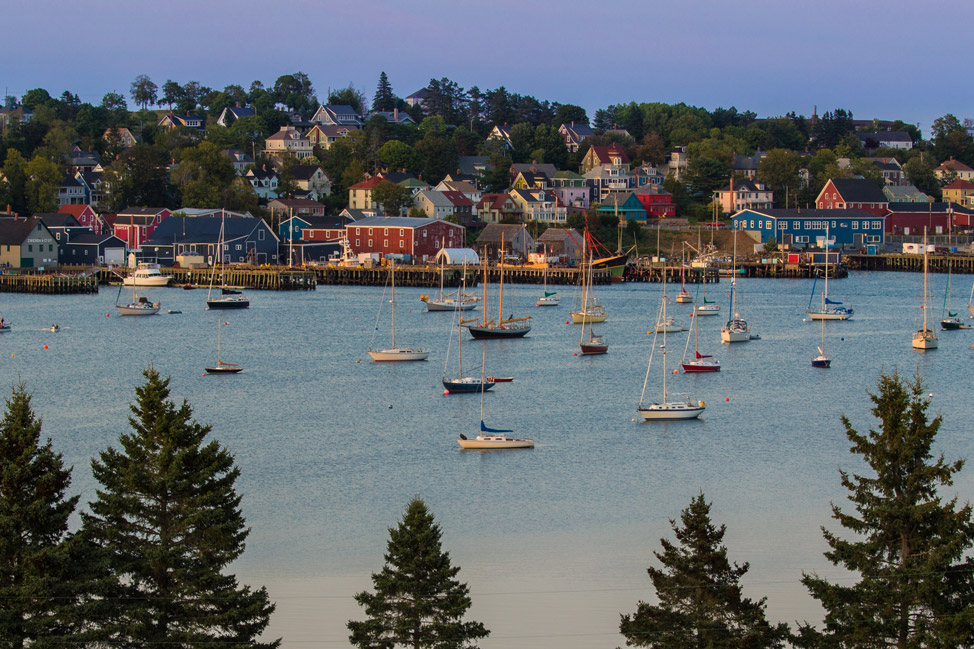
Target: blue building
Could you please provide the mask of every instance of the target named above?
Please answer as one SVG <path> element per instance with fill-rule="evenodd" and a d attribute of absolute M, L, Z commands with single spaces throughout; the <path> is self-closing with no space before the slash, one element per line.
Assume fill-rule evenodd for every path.
<path fill-rule="evenodd" d="M 142 246 L 142 261 L 150 261 L 171 266 L 179 255 L 201 255 L 209 266 L 222 261 L 226 263 L 246 263 L 254 265 L 279 264 L 278 247 L 279 239 L 261 218 L 239 217 L 202 216 L 196 217 L 172 216 L 163 220 L 151 236 Z M 223 234 L 222 251 L 218 249 L 222 230 Z"/>
<path fill-rule="evenodd" d="M 774 241 L 791 249 L 798 249 L 818 246 L 824 241 L 827 229 L 829 238 L 835 246 L 842 248 L 863 248 L 868 244 L 882 245 L 885 241 L 885 217 L 855 209 L 769 209 L 763 210 L 749 209 L 740 211 L 732 217 L 733 228 L 749 232 L 760 237 L 761 242 Z"/>

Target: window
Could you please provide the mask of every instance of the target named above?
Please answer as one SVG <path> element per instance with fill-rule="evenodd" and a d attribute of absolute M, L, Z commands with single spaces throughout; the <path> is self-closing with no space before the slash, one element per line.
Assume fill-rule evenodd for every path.
<path fill-rule="evenodd" d="M 384 236 L 388 236 L 389 232 L 389 229 L 387 228 L 382 229 L 384 230 L 383 234 Z"/>
<path fill-rule="evenodd" d="M 48 244 L 48 248 L 49 252 L 52 252 L 53 250 L 53 244 Z"/>
<path fill-rule="evenodd" d="M 811 221 L 804 221 L 803 224 L 803 229 L 810 230 L 811 228 Z"/>
<path fill-rule="evenodd" d="M 808 236 L 795 236 L 794 239 L 795 243 L 808 243 Z"/>
<path fill-rule="evenodd" d="M 373 228 L 369 228 L 368 231 L 368 235 L 370 235 L 370 237 L 373 233 Z"/>
<path fill-rule="evenodd" d="M 838 227 L 837 226 L 837 222 L 833 220 L 831 223 L 831 227 L 834 228 Z"/>
<path fill-rule="evenodd" d="M 383 243 L 383 249 L 388 249 L 388 241 L 386 238 Z"/>
<path fill-rule="evenodd" d="M 400 229 L 400 233 L 399 231 L 400 236 L 404 236 L 405 234 L 405 229 Z"/>
<path fill-rule="evenodd" d="M 235 246 L 235 250 L 237 251 L 241 251 L 242 249 L 242 245 L 240 244 L 236 244 Z"/>
<path fill-rule="evenodd" d="M 785 221 L 780 221 L 782 222 L 778 222 L 777 227 L 778 225 L 778 230 L 785 230 L 786 228 L 787 222 Z"/>
<path fill-rule="evenodd" d="M 28 252 L 33 252 L 32 245 L 33 244 L 28 244 Z"/>
<path fill-rule="evenodd" d="M 370 249 L 373 245 L 373 241 L 374 240 L 370 239 L 368 241 L 368 246 Z M 358 246 L 358 242 L 357 240 L 357 244 Z"/>
<path fill-rule="evenodd" d="M 857 221 L 852 221 L 851 223 L 851 227 L 853 230 L 857 230 L 859 227 L 859 222 Z"/>
<path fill-rule="evenodd" d="M 263 241 L 265 237 L 265 233 L 263 229 L 259 229 L 261 230 L 258 230 L 258 239 L 259 241 Z"/>
<path fill-rule="evenodd" d="M 883 226 L 881 221 L 872 221 L 872 228 L 875 229 L 881 229 Z"/>
<path fill-rule="evenodd" d="M 878 235 L 868 235 L 866 240 L 870 243 L 879 243 L 880 241 L 880 236 Z"/>
<path fill-rule="evenodd" d="M 401 239 L 399 243 L 400 248 L 404 248 L 405 247 L 405 243 L 404 240 Z"/>
<path fill-rule="evenodd" d="M 355 246 L 358 247 L 360 246 L 360 239 L 356 239 L 355 242 Z M 371 241 L 370 239 L 369 245 L 371 246 Z"/>

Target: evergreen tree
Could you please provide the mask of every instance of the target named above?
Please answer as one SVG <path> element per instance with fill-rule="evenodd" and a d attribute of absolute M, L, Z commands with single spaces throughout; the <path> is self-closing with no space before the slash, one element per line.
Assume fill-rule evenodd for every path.
<path fill-rule="evenodd" d="M 38 647 L 63 646 L 63 641 L 77 640 L 78 618 L 85 579 L 81 577 L 86 566 L 80 554 L 81 544 L 75 536 L 68 533 L 68 521 L 78 502 L 78 496 L 66 497 L 71 480 L 71 469 L 64 466 L 62 456 L 54 452 L 49 438 L 42 446 L 40 441 L 41 423 L 31 408 L 31 398 L 22 384 L 13 389 L 0 425 L 0 636 L 5 647 Z"/>
<path fill-rule="evenodd" d="M 927 420 L 928 403 L 919 375 L 911 382 L 902 382 L 896 373 L 879 377 L 877 394 L 869 393 L 881 428 L 864 434 L 854 430 L 846 417 L 841 418 L 853 453 L 864 461 L 872 475 L 860 475 L 840 471 L 842 485 L 848 490 L 854 513 L 832 506 L 832 517 L 854 537 L 849 541 L 823 528 L 829 548 L 825 556 L 833 563 L 857 575 L 856 583 L 833 583 L 814 574 L 804 576 L 802 581 L 826 611 L 824 631 L 808 626 L 801 627 L 802 645 L 812 647 L 895 647 L 899 649 L 927 647 L 970 647 L 974 641 L 974 560 L 968 556 L 974 542 L 971 505 L 958 506 L 957 499 L 942 500 L 937 489 L 950 486 L 965 462 L 946 463 L 942 454 L 935 459 L 930 451 L 942 421 L 940 416 Z"/>
<path fill-rule="evenodd" d="M 476 640 L 490 635 L 481 623 L 461 621 L 471 604 L 468 587 L 455 579 L 460 569 L 451 565 L 449 554 L 441 549 L 441 531 L 421 499 L 415 497 L 408 505 L 402 520 L 396 529 L 391 528 L 383 570 L 372 575 L 375 593 L 361 592 L 355 596 L 356 601 L 364 607 L 368 620 L 348 622 L 351 644 L 364 649 L 390 649 L 396 646 L 444 649 L 474 648 Z"/>
<path fill-rule="evenodd" d="M 248 530 L 239 508 L 240 498 L 233 488 L 239 473 L 229 452 L 214 441 L 204 440 L 211 429 L 192 420 L 192 408 L 184 401 L 178 408 L 169 398 L 169 381 L 150 368 L 143 373 L 147 381 L 136 389 L 136 398 L 129 421 L 134 432 L 121 434 L 119 449 L 109 448 L 92 461 L 93 475 L 100 484 L 96 500 L 90 504 L 91 513 L 81 515 L 86 530 L 109 554 L 118 593 L 114 616 L 97 621 L 99 640 L 124 645 L 153 647 L 218 645 L 234 649 L 276 648 L 280 641 L 257 642 L 274 608 L 264 587 L 253 591 L 222 571 L 243 552 Z"/>
<path fill-rule="evenodd" d="M 373 98 L 372 107 L 373 112 L 381 111 L 386 112 L 393 111 L 397 104 L 396 99 L 386 73 L 382 71 L 379 78 L 375 94 Z"/>
<path fill-rule="evenodd" d="M 729 563 L 726 549 L 722 544 L 726 526 L 715 527 L 709 516 L 710 506 L 700 493 L 681 514 L 680 526 L 674 519 L 670 521 L 676 536 L 677 545 L 665 538 L 661 540 L 663 551 L 653 553 L 662 564 L 660 568 L 650 567 L 648 571 L 659 600 L 658 606 L 639 601 L 636 613 L 621 616 L 620 632 L 626 637 L 627 645 L 666 649 L 755 649 L 780 647 L 789 634 L 787 624 L 770 625 L 765 617 L 765 599 L 756 602 L 744 597 L 739 581 L 749 568 L 749 564 L 738 565 Z"/>

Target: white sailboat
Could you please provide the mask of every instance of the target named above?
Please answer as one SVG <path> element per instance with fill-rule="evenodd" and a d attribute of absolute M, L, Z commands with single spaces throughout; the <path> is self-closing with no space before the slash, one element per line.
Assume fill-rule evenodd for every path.
<path fill-rule="evenodd" d="M 737 308 L 737 287 L 736 254 L 737 230 L 735 227 L 734 236 L 734 244 L 732 262 L 731 297 L 731 305 L 730 310 L 732 315 L 721 329 L 721 342 L 728 343 L 746 342 L 751 340 L 750 327 L 747 321 L 742 318 Z"/>
<path fill-rule="evenodd" d="M 821 346 L 818 347 L 819 355 L 813 358 L 811 362 L 813 367 L 824 368 L 830 368 L 831 360 L 825 353 L 825 318 L 821 318 Z M 825 303 L 826 301 L 825 294 L 823 291 L 822 298 L 822 309 L 825 310 Z"/>
<path fill-rule="evenodd" d="M 590 258 L 586 245 L 588 237 L 586 228 L 586 236 L 583 242 L 583 250 L 581 275 L 582 281 L 581 310 L 571 312 L 572 324 L 597 323 L 604 322 L 607 318 L 607 312 L 594 296 L 593 289 L 589 280 L 594 263 Z"/>
<path fill-rule="evenodd" d="M 222 214 L 220 232 L 217 247 L 217 256 L 214 260 L 206 302 L 208 309 L 240 309 L 249 308 L 250 304 L 249 299 L 241 291 L 226 287 L 224 275 L 225 268 L 223 251 L 225 246 L 225 214 Z M 219 293 L 214 296 L 214 283 L 216 276 L 217 263 L 219 263 L 220 282 Z"/>
<path fill-rule="evenodd" d="M 825 272 L 824 288 L 822 296 L 822 305 L 820 309 L 813 310 L 811 306 L 811 302 L 814 296 L 814 282 L 812 296 L 810 296 L 809 305 L 806 312 L 808 316 L 811 320 L 850 320 L 854 312 L 852 308 L 844 306 L 842 302 L 829 299 L 828 294 L 829 266 L 829 258 L 828 251 L 830 246 L 829 229 L 827 224 L 824 248 L 825 250 Z"/>
<path fill-rule="evenodd" d="M 477 306 L 478 298 L 466 295 L 459 287 L 455 292 L 444 294 L 444 271 L 443 262 L 441 261 L 439 269 L 440 273 L 439 296 L 435 298 L 427 296 L 421 296 L 420 300 L 425 303 L 428 312 L 458 311 L 468 311 L 472 310 Z M 464 263 L 463 274 L 464 281 L 466 277 L 466 266 Z"/>
<path fill-rule="evenodd" d="M 134 284 L 133 286 L 132 301 L 127 304 L 119 304 L 118 299 L 120 296 L 122 286 L 120 285 L 119 290 L 119 294 L 116 299 L 116 308 L 119 312 L 119 316 L 145 316 L 158 314 L 161 306 L 161 301 L 152 302 L 147 298 L 143 296 L 138 296 Z"/>
<path fill-rule="evenodd" d="M 487 427 L 484 420 L 484 391 L 481 391 L 481 404 L 480 433 L 473 438 L 469 438 L 461 433 L 458 438 L 458 442 L 462 449 L 481 450 L 493 450 L 527 448 L 533 448 L 535 444 L 532 438 L 522 438 L 508 437 L 507 433 L 514 433 L 510 429 L 495 429 Z M 486 359 L 486 345 L 483 350 L 481 381 L 485 381 L 484 371 Z"/>
<path fill-rule="evenodd" d="M 608 343 L 604 337 L 595 333 L 592 323 L 583 320 L 579 343 L 580 351 L 580 355 L 598 355 L 607 353 L 608 347 Z M 591 285 L 592 273 L 592 261 L 590 256 L 588 268 L 588 281 Z M 585 303 L 583 305 L 583 319 L 586 312 Z M 591 290 L 588 295 L 591 297 Z"/>
<path fill-rule="evenodd" d="M 418 348 L 397 346 L 395 327 L 395 260 L 390 260 L 391 288 L 391 334 L 392 342 L 391 347 L 384 349 L 370 349 L 368 353 L 372 359 L 376 362 L 419 361 L 428 359 L 429 351 Z"/>
<path fill-rule="evenodd" d="M 481 377 L 464 375 L 462 359 L 462 328 L 455 320 L 451 325 L 451 340 L 454 326 L 456 328 L 458 347 L 458 358 L 457 373 L 455 377 L 450 378 L 447 373 L 447 369 L 450 359 L 449 344 L 447 350 L 442 379 L 442 383 L 447 393 L 471 393 L 489 390 L 494 387 L 495 381 L 490 377 L 485 377 L 483 371 Z M 461 285 L 461 291 L 465 289 L 465 280 Z M 456 319 L 460 318 L 459 312 L 457 312 Z"/>
<path fill-rule="evenodd" d="M 720 363 L 711 355 L 705 355 L 700 353 L 698 344 L 699 340 L 699 326 L 698 317 L 694 314 L 693 321 L 692 332 L 688 334 L 683 360 L 681 362 L 684 373 L 696 373 L 715 372 L 720 370 Z M 691 333 L 694 341 L 694 357 L 687 362 L 686 358 L 688 351 Z"/>
<path fill-rule="evenodd" d="M 924 276 L 923 303 L 921 307 L 923 312 L 923 321 L 922 328 L 913 334 L 912 341 L 912 349 L 925 350 L 936 349 L 939 343 L 938 338 L 934 331 L 928 328 L 927 323 L 928 299 L 928 262 L 927 239 L 927 232 L 925 227 L 923 244 L 924 252 Z"/>
<path fill-rule="evenodd" d="M 662 401 L 643 406 L 648 380 L 656 347 L 656 334 L 653 340 L 653 351 L 650 356 L 645 380 L 637 411 L 645 421 L 665 421 L 695 419 L 705 410 L 705 403 L 701 401 L 693 401 L 688 397 L 682 401 L 668 401 L 666 358 L 668 352 L 666 346 L 666 333 L 664 330 L 662 337 L 661 353 L 662 357 Z M 666 301 L 665 296 L 661 301 L 661 312 L 660 319 L 666 319 Z"/>
<path fill-rule="evenodd" d="M 693 303 L 693 297 L 691 293 L 685 289 L 685 272 L 687 263 L 686 256 L 686 243 L 683 242 L 681 265 L 681 289 L 675 300 L 678 303 Z"/>

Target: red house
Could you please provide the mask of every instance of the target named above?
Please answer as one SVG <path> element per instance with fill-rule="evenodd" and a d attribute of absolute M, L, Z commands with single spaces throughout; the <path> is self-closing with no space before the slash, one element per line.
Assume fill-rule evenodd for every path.
<path fill-rule="evenodd" d="M 885 227 L 886 233 L 900 235 L 916 235 L 923 234 L 925 228 L 929 235 L 956 233 L 968 230 L 973 225 L 974 211 L 954 203 L 928 203 L 900 202 L 889 204 Z"/>
<path fill-rule="evenodd" d="M 857 209 L 881 216 L 885 215 L 890 202 L 876 182 L 868 179 L 858 179 L 834 178 L 828 180 L 816 199 L 816 209 Z"/>
<path fill-rule="evenodd" d="M 65 204 L 60 206 L 58 212 L 72 215 L 77 220 L 80 225 L 91 228 L 92 232 L 101 235 L 106 224 L 104 220 L 94 211 L 90 205 L 84 204 Z"/>
<path fill-rule="evenodd" d="M 381 256 L 392 254 L 410 255 L 414 263 L 432 261 L 441 248 L 456 248 L 465 247 L 464 238 L 465 230 L 462 226 L 439 219 L 381 216 L 362 219 L 346 226 L 346 231 L 349 242 L 355 253 L 377 253 Z"/>
<path fill-rule="evenodd" d="M 117 213 L 114 224 L 114 236 L 124 241 L 127 249 L 140 249 L 143 242 L 150 238 L 161 222 L 173 214 L 168 208 L 144 207 L 142 208 L 127 208 Z"/>
<path fill-rule="evenodd" d="M 633 193 L 645 209 L 648 218 L 658 218 L 673 217 L 677 214 L 675 205 L 672 201 L 672 195 L 657 185 L 646 185 L 633 190 Z"/>

